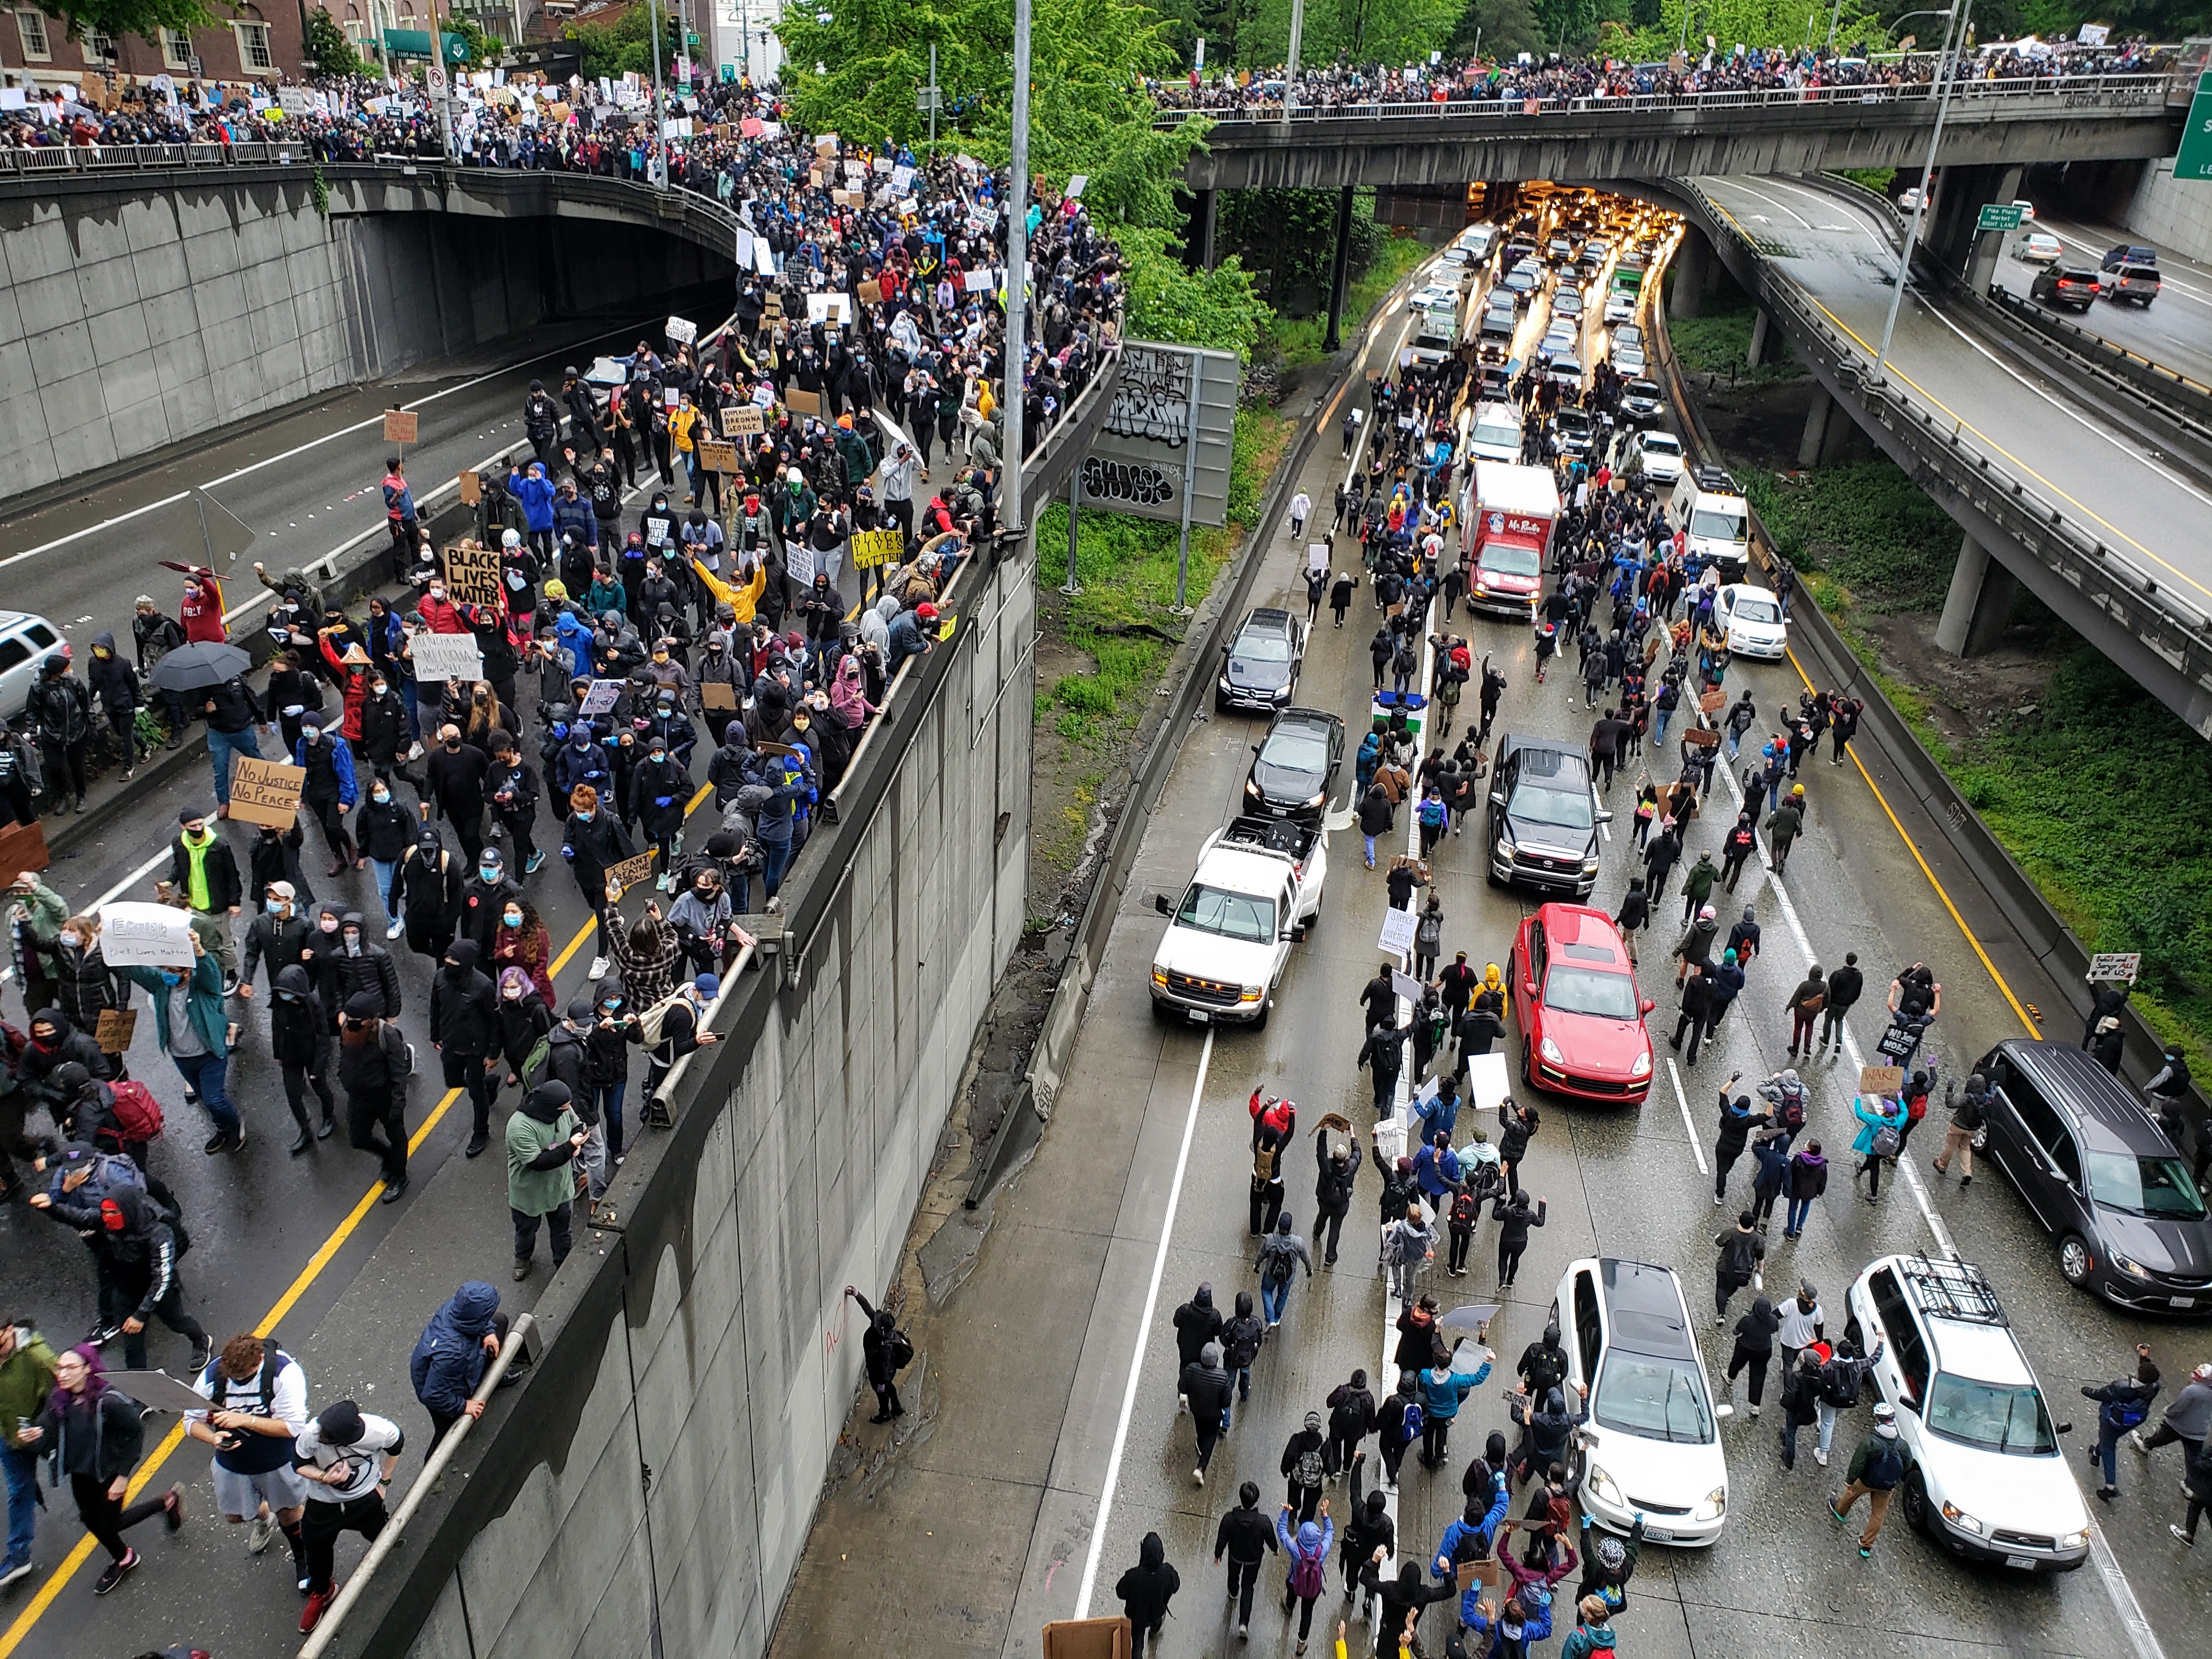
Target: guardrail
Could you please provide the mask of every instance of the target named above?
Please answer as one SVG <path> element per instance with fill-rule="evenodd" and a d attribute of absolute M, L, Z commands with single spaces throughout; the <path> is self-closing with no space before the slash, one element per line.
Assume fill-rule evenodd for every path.
<path fill-rule="evenodd" d="M 282 165 L 313 161 L 312 145 L 306 140 L 291 141 L 255 141 L 239 143 L 188 143 L 123 145 L 76 145 L 0 149 L 0 173 L 75 173 L 253 165 Z"/>
<path fill-rule="evenodd" d="M 1778 275 L 1733 222 L 1692 180 L 1677 179 L 1668 187 L 1699 204 L 1712 232 L 1735 242 L 1754 270 L 1759 301 L 1784 317 L 1796 343 L 1837 386 L 1847 389 L 1914 462 L 1934 475 L 2078 592 L 2084 601 L 2131 632 L 2153 653 L 2201 688 L 2212 692 L 2212 641 L 2205 614 L 2086 529 L 2069 521 L 2065 505 L 2047 499 L 2012 473 L 2005 456 L 1980 447 L 1954 418 L 1915 403 L 1893 381 L 1869 383 L 1870 357 L 1806 299 L 1795 283 Z"/>
<path fill-rule="evenodd" d="M 2195 422 L 2212 426 L 2212 387 L 2128 349 L 2026 299 L 1993 285 L 1983 298 L 2020 324 L 2039 332 L 2133 387 L 2169 404 Z"/>
<path fill-rule="evenodd" d="M 1698 93 L 1575 97 L 1514 96 L 1380 103 L 1296 105 L 1290 124 L 1338 125 L 1401 119 L 1497 118 L 1571 114 L 1624 114 L 1826 106 L 1931 105 L 1939 93 L 1934 82 L 1893 87 L 1850 86 L 1784 88 Z M 2055 99 L 2062 108 L 2164 108 L 2172 76 L 2163 72 L 2124 75 L 2031 77 L 1958 82 L 1954 91 L 1952 118 L 1958 118 L 1960 103 L 2019 100 L 2047 108 Z M 1218 123 L 1285 123 L 1280 103 L 1212 108 L 1166 106 L 1155 123 L 1170 129 L 1191 114 Z"/>

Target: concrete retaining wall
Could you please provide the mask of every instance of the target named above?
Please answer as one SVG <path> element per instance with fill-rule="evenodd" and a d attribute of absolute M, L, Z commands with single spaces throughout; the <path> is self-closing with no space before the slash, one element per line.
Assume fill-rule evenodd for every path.
<path fill-rule="evenodd" d="M 0 392 L 10 416 L 0 428 L 0 475 L 9 495 L 94 471 L 429 357 L 458 353 L 554 317 L 693 283 L 726 266 L 705 249 L 659 232 L 624 230 L 623 258 L 556 258 L 556 236 L 590 234 L 547 217 L 503 219 L 400 213 L 325 219 L 314 210 L 311 173 L 271 170 L 251 179 L 65 181 L 66 188 L 0 194 Z"/>
<path fill-rule="evenodd" d="M 2152 245 L 2201 262 L 2212 262 L 2212 184 L 2176 181 L 2172 157 L 2148 162 L 2121 219 L 2128 229 Z"/>

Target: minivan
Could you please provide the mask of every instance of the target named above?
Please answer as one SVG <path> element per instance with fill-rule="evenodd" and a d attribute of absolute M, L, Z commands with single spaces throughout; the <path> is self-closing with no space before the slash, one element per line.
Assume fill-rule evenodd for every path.
<path fill-rule="evenodd" d="M 70 655 L 69 648 L 56 629 L 42 617 L 23 612 L 0 610 L 0 715 L 13 723 L 23 715 L 30 690 L 36 684 L 46 656 L 58 650 Z"/>

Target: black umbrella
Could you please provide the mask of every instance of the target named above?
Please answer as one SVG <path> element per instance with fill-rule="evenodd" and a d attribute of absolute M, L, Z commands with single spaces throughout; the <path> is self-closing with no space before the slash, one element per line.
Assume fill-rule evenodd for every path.
<path fill-rule="evenodd" d="M 176 648 L 165 654 L 150 672 L 150 681 L 155 687 L 179 694 L 216 687 L 244 672 L 251 666 L 251 658 L 246 651 L 230 644 L 197 641 Z"/>

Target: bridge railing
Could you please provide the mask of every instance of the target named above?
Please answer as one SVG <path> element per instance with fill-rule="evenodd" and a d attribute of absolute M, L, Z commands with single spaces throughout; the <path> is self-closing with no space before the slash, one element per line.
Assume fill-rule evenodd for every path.
<path fill-rule="evenodd" d="M 1605 115 L 1838 105 L 1854 106 L 1931 103 L 1938 89 L 1931 82 L 1897 86 L 1848 85 L 1587 97 L 1490 97 L 1437 100 L 1297 105 L 1291 121 L 1319 127 L 1401 119 L 1508 119 L 1534 116 Z M 1954 105 L 1965 101 L 2026 100 L 2042 107 L 2132 109 L 2164 106 L 2171 77 L 2163 72 L 2064 76 L 1961 81 L 1955 85 Z M 1218 122 L 1285 124 L 1280 103 L 1223 107 L 1164 107 L 1155 125 L 1170 128 L 1190 113 Z"/>
<path fill-rule="evenodd" d="M 304 140 L 247 142 L 231 144 L 195 142 L 124 145 L 77 145 L 0 149 L 0 175 L 180 169 L 188 167 L 295 164 L 313 160 L 312 147 Z"/>
<path fill-rule="evenodd" d="M 2176 592 L 2163 576 L 2145 568 L 2069 514 L 2070 503 L 2050 499 L 2022 480 L 2004 453 L 1983 444 L 1958 417 L 1909 397 L 1896 379 L 1871 380 L 1872 356 L 1762 257 L 1747 235 L 1692 180 L 1677 178 L 1669 187 L 1702 204 L 1708 227 L 1737 242 L 1759 272 L 1758 299 L 1783 319 L 1795 345 L 1853 397 L 1910 457 L 1918 482 L 1937 481 L 1962 498 L 2113 621 L 2127 629 L 2171 666 L 2205 689 L 2212 690 L 2212 617 Z"/>

